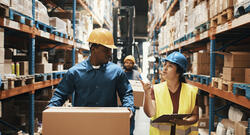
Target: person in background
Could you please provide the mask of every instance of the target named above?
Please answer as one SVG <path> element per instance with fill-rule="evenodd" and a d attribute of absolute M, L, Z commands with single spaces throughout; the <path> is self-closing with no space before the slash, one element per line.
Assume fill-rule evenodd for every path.
<path fill-rule="evenodd" d="M 142 79 L 141 75 L 139 74 L 141 73 L 136 70 L 135 69 L 135 58 L 131 55 L 129 55 L 125 57 L 124 62 L 124 70 L 126 74 L 128 79 L 131 80 L 138 80 L 136 81 L 140 80 L 138 78 Z M 134 113 L 132 118 L 131 118 L 133 122 L 130 123 L 132 123 L 130 132 L 131 134 L 129 135 L 133 135 L 134 127 L 135 126 L 134 123 L 134 119 L 135 113 Z M 140 67 L 136 67 L 137 69 Z"/>
<path fill-rule="evenodd" d="M 183 75 L 186 71 L 188 63 L 186 57 L 182 54 L 178 52 L 173 52 L 164 59 L 163 58 L 164 64 L 162 74 L 165 81 L 156 85 L 152 87 L 150 83 L 145 83 L 141 81 L 142 85 L 145 92 L 144 105 L 144 111 L 148 117 L 149 117 L 153 120 L 163 115 L 167 114 L 171 115 L 172 114 L 191 114 L 191 117 L 186 117 L 182 119 L 174 119 L 170 121 L 175 124 L 171 125 L 166 123 L 162 124 L 156 123 L 151 124 L 150 131 L 150 135 L 174 135 L 180 133 L 180 132 L 191 135 L 198 135 L 197 122 L 199 118 L 198 109 L 198 103 L 197 98 L 198 88 L 185 83 L 185 79 Z"/>
<path fill-rule="evenodd" d="M 138 71 L 134 69 L 135 63 L 135 58 L 131 55 L 129 55 L 125 57 L 124 62 L 124 70 L 129 80 L 139 80 L 138 78 L 142 79 L 141 78 L 140 72 L 138 72 Z"/>
<path fill-rule="evenodd" d="M 111 32 L 106 29 L 102 28 L 98 28 L 93 30 L 90 35 L 88 41 L 90 45 L 90 49 L 91 55 L 87 59 L 80 63 L 70 68 L 61 81 L 55 91 L 53 96 L 49 102 L 48 107 L 62 106 L 69 96 L 74 93 L 74 97 L 73 106 L 92 107 L 117 107 L 117 92 L 123 107 L 128 107 L 131 113 L 130 118 L 133 116 L 134 108 L 134 100 L 132 88 L 127 78 L 125 73 L 121 67 L 111 62 L 110 61 L 112 55 L 111 50 L 117 48 L 114 44 L 113 36 Z"/>

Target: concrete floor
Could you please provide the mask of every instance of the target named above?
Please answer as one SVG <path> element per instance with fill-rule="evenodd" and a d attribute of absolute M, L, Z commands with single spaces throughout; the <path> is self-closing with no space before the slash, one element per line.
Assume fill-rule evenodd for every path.
<path fill-rule="evenodd" d="M 146 115 L 144 112 L 142 107 L 138 108 L 140 109 L 136 109 L 135 122 L 135 124 L 134 135 L 149 135 L 150 120 Z"/>

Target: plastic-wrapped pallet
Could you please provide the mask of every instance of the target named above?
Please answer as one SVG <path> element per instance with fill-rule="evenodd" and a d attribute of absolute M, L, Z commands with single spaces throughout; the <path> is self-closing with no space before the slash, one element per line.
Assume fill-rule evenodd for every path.
<path fill-rule="evenodd" d="M 195 27 L 207 22 L 208 20 L 208 14 L 207 1 L 204 1 L 202 2 L 195 7 L 195 13 L 197 13 L 196 16 Z"/>
<path fill-rule="evenodd" d="M 62 20 L 56 17 L 50 17 L 50 25 L 56 28 L 56 31 L 66 34 L 64 33 L 68 33 L 66 31 L 66 22 L 65 22 Z"/>
<path fill-rule="evenodd" d="M 81 25 L 77 24 L 76 23 L 75 31 L 76 29 L 75 33 L 76 31 L 76 36 L 75 34 L 76 37 L 75 38 L 79 40 L 83 41 L 83 29 Z"/>
<path fill-rule="evenodd" d="M 217 6 L 218 8 L 218 0 L 209 0 L 209 4 L 210 10 L 209 8 L 210 12 L 210 16 L 209 17 L 211 18 L 215 16 L 219 13 L 218 10 Z"/>
<path fill-rule="evenodd" d="M 71 31 L 72 27 L 71 21 L 68 19 L 62 19 L 66 24 L 66 33 L 67 35 L 71 35 Z"/>
<path fill-rule="evenodd" d="M 23 0 L 11 0 L 10 7 L 10 8 L 14 10 L 22 13 L 23 9 L 23 4 L 24 6 Z"/>
<path fill-rule="evenodd" d="M 10 6 L 10 0 L 0 0 L 0 3 L 7 6 Z"/>
<path fill-rule="evenodd" d="M 191 1 L 188 1 L 188 4 L 187 8 L 188 6 L 187 13 L 187 23 L 188 27 L 187 28 L 187 32 L 188 34 L 194 31 L 195 27 L 194 23 L 195 25 L 195 15 L 197 15 L 193 13 L 195 13 L 195 9 L 193 7 L 193 0 L 189 0 Z"/>
<path fill-rule="evenodd" d="M 35 13 L 36 15 L 35 16 L 36 20 L 43 23 L 47 25 L 49 25 L 49 17 L 47 11 L 47 9 L 40 1 L 36 0 L 35 3 L 36 1 L 35 5 L 36 5 L 35 9 Z"/>
<path fill-rule="evenodd" d="M 28 16 L 31 17 L 32 17 L 32 0 L 23 0 L 24 5 L 23 6 L 23 13 L 22 11 L 23 14 Z"/>

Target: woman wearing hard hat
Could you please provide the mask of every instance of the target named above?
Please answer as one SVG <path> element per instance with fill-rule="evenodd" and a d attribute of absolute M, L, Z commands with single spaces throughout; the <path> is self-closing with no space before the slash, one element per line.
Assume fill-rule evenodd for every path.
<path fill-rule="evenodd" d="M 187 65 L 187 61 L 186 57 L 182 54 L 178 52 L 173 52 L 164 59 L 163 78 L 167 81 L 165 81 L 152 87 L 151 88 L 151 84 L 141 81 L 145 92 L 144 105 L 144 111 L 148 117 L 150 117 L 152 121 L 163 115 L 180 114 L 189 114 L 192 116 L 181 118 L 171 119 L 170 122 L 175 124 L 163 123 L 155 123 L 151 124 L 150 131 L 150 135 L 172 135 L 179 134 L 198 135 L 197 122 L 199 117 L 198 115 L 198 111 L 197 98 L 198 88 L 185 83 L 185 80 L 182 73 L 186 72 Z"/>

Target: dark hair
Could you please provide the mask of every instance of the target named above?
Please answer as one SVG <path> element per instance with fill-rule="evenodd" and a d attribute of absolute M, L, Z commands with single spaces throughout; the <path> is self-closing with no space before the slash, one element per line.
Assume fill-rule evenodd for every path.
<path fill-rule="evenodd" d="M 182 82 L 186 83 L 185 77 L 184 76 L 184 72 L 183 68 L 180 68 L 182 67 L 178 65 L 178 64 L 176 64 L 177 68 L 176 72 L 179 74 L 179 81 Z"/>

